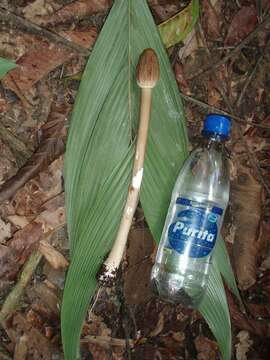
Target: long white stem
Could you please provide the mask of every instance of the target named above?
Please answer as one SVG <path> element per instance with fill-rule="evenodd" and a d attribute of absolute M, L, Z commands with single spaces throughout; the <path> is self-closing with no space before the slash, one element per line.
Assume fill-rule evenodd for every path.
<path fill-rule="evenodd" d="M 141 97 L 140 120 L 136 149 L 135 158 L 133 167 L 132 180 L 130 185 L 124 210 L 117 235 L 112 249 L 104 264 L 105 266 L 105 270 L 101 275 L 101 281 L 114 277 L 122 259 L 133 217 L 138 203 L 139 195 L 143 173 L 144 160 L 146 148 L 149 123 L 151 106 L 152 90 L 151 88 L 142 88 Z"/>

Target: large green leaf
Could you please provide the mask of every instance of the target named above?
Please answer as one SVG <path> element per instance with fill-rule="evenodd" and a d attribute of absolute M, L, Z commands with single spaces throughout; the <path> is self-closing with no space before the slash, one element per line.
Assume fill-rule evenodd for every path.
<path fill-rule="evenodd" d="M 65 185 L 69 233 L 71 246 L 71 262 L 66 281 L 62 307 L 62 336 L 66 359 L 74 360 L 78 354 L 80 331 L 90 299 L 96 288 L 95 275 L 112 244 L 120 219 L 131 173 L 133 142 L 133 138 L 136 133 L 138 117 L 139 91 L 134 78 L 136 65 L 140 54 L 147 47 L 153 47 L 158 55 L 161 68 L 161 78 L 154 92 L 153 108 L 145 173 L 144 192 L 149 185 L 147 180 L 156 175 L 160 180 L 160 190 L 149 191 L 153 199 L 152 211 L 148 212 L 153 233 L 158 233 L 162 226 L 160 219 L 164 218 L 167 209 L 162 204 L 167 203 L 170 196 L 168 189 L 172 186 L 176 176 L 187 153 L 187 143 L 182 106 L 173 74 L 165 51 L 145 0 L 117 0 L 114 5 L 98 39 L 83 76 L 72 117 L 65 161 Z M 159 160 L 154 164 L 152 153 Z M 153 214 L 153 208 L 159 210 Z"/>
<path fill-rule="evenodd" d="M 0 57 L 0 79 L 4 77 L 8 71 L 12 70 L 13 69 L 17 66 L 13 61 L 5 59 Z"/>
<path fill-rule="evenodd" d="M 154 48 L 159 58 L 161 73 L 161 78 L 153 93 L 153 104 L 141 197 L 142 204 L 150 229 L 158 243 L 175 179 L 188 153 L 186 131 L 182 105 L 173 73 L 165 50 L 149 9 L 145 0 L 116 0 L 103 28 L 85 70 L 72 116 L 65 160 L 65 184 L 68 226 L 71 248 L 71 263 L 66 280 L 61 315 L 62 338 L 66 360 L 78 359 L 80 332 L 89 303 L 96 289 L 96 274 L 111 247 L 118 228 L 130 180 L 138 118 L 139 90 L 135 80 L 135 69 L 140 53 L 147 47 Z M 230 336 L 224 341 L 223 332 L 230 333 L 230 319 L 217 317 L 215 327 L 211 325 L 215 320 L 215 312 L 205 304 L 202 308 L 202 312 L 218 340 L 223 354 L 228 354 Z M 206 299 L 222 307 L 220 312 L 227 314 L 228 310 L 222 282 L 218 271 L 211 273 L 211 281 L 218 286 L 216 291 L 220 297 L 219 301 L 215 300 L 216 293 L 209 288 Z"/>

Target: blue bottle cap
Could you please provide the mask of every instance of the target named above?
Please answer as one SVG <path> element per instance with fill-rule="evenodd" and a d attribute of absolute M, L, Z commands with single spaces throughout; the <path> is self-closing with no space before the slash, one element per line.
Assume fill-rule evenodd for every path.
<path fill-rule="evenodd" d="M 230 133 L 231 125 L 231 118 L 227 116 L 223 115 L 215 114 L 208 114 L 204 122 L 204 124 L 203 133 L 207 133 L 207 134 L 211 133 L 219 135 L 222 137 L 228 137 Z"/>

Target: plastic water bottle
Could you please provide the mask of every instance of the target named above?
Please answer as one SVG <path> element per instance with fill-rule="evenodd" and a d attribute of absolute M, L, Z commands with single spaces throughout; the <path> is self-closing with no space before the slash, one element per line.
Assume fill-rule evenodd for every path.
<path fill-rule="evenodd" d="M 202 146 L 194 150 L 186 161 L 177 179 L 172 195 L 171 201 L 151 277 L 151 281 L 154 289 L 162 299 L 175 303 L 180 303 L 188 307 L 197 307 L 201 301 L 206 290 L 213 251 L 221 227 L 224 214 L 229 198 L 229 170 L 224 147 L 224 142 L 229 136 L 231 124 L 230 118 L 216 114 L 210 114 L 205 119 L 203 131 L 204 142 Z"/>

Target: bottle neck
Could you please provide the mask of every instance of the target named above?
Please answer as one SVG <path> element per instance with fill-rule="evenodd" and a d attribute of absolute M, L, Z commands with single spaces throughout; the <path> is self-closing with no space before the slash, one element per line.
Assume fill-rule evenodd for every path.
<path fill-rule="evenodd" d="M 210 134 L 204 134 L 204 141 L 203 141 L 205 148 L 206 146 L 208 150 L 209 149 L 213 148 L 217 150 L 222 150 L 224 147 L 224 143 L 225 145 L 226 138 L 217 134 L 213 133 L 208 133 Z"/>

